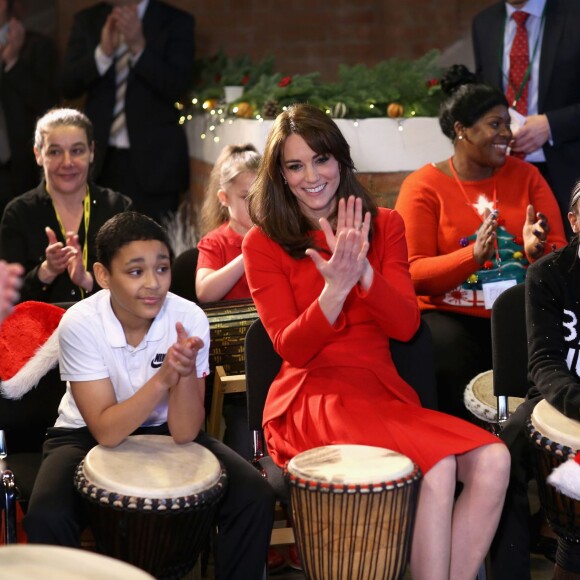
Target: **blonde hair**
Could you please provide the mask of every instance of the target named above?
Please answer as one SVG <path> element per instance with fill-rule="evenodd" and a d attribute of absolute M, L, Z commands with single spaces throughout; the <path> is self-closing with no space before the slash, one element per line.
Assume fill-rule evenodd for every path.
<path fill-rule="evenodd" d="M 218 198 L 218 191 L 226 189 L 228 185 L 234 181 L 238 175 L 244 172 L 257 172 L 261 159 L 260 155 L 252 144 L 247 143 L 242 145 L 229 145 L 224 148 L 217 159 L 211 172 L 201 212 L 201 236 L 206 234 L 229 220 L 228 208 L 223 206 Z"/>

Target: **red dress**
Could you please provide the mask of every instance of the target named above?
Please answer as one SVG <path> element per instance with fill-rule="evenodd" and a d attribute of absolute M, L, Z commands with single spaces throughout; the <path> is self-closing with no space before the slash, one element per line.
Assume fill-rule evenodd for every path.
<path fill-rule="evenodd" d="M 404 341 L 411 338 L 419 327 L 420 315 L 409 272 L 403 222 L 398 212 L 380 208 L 368 257 L 375 271 L 373 283 L 367 293 L 357 286 L 351 292 L 335 325 L 330 325 L 320 309 L 317 299 L 325 284 L 310 258 L 294 259 L 255 226 L 246 236 L 243 245 L 247 277 L 259 315 L 284 362 L 270 389 L 265 408 L 263 422 L 268 448 L 274 461 L 281 466 L 298 453 L 317 446 L 344 443 L 372 445 L 391 449 L 404 454 L 419 464 L 424 473 L 445 456 L 465 453 L 482 445 L 500 442 L 497 438 L 482 429 L 455 417 L 421 408 L 416 392 L 398 375 L 390 354 L 388 337 Z M 313 235 L 320 248 L 328 248 L 322 232 L 317 230 Z"/>

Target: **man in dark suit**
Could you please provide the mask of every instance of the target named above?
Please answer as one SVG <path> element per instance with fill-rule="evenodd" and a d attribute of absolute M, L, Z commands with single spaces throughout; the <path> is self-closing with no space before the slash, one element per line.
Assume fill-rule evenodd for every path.
<path fill-rule="evenodd" d="M 526 154 L 526 160 L 536 163 L 553 190 L 562 212 L 564 224 L 568 226 L 567 218 L 569 197 L 575 183 L 580 177 L 580 35 L 577 28 L 580 18 L 580 2 L 576 0 L 506 0 L 493 5 L 476 16 L 473 22 L 472 33 L 476 68 L 476 72 L 482 80 L 507 91 L 507 80 L 509 76 L 509 54 L 515 34 L 515 24 L 510 16 L 514 10 L 522 10 L 530 14 L 526 22 L 529 37 L 530 77 L 528 82 L 529 96 L 529 106 L 525 123 L 515 136 L 514 151 Z"/>
<path fill-rule="evenodd" d="M 22 22 L 15 17 L 14 2 L 9 0 L 0 0 L 0 192 L 0 218 L 7 203 L 13 198 L 35 187 L 39 180 L 39 171 L 33 151 L 34 132 L 37 119 L 51 107 L 57 105 L 57 98 L 55 90 L 55 77 L 56 55 L 53 43 L 50 39 L 38 33 L 26 30 Z"/>
<path fill-rule="evenodd" d="M 63 65 L 62 88 L 65 98 L 76 98 L 86 94 L 85 112 L 94 124 L 96 147 L 94 178 L 97 183 L 121 192 L 132 198 L 136 209 L 158 220 L 168 212 L 176 210 L 180 196 L 189 186 L 189 162 L 186 137 L 183 129 L 178 123 L 178 112 L 173 104 L 185 94 L 192 80 L 194 57 L 194 20 L 191 15 L 158 0 L 113 0 L 99 3 L 76 13 Z"/>

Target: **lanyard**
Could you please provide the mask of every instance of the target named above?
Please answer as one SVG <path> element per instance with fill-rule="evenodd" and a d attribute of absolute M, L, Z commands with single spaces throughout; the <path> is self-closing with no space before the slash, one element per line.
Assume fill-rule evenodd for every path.
<path fill-rule="evenodd" d="M 516 92 L 516 87 L 511 86 L 514 91 L 514 101 L 509 105 L 513 108 L 515 108 L 529 80 L 533 63 L 536 57 L 540 39 L 542 35 L 545 19 L 547 5 L 547 1 L 542 12 L 540 25 L 532 53 L 532 56 L 529 62 L 522 81 Z M 505 31 L 509 18 L 506 12 L 506 17 L 504 21 L 503 31 L 500 52 L 500 69 L 508 85 L 511 84 L 509 77 L 503 70 L 503 66 Z"/>
<path fill-rule="evenodd" d="M 86 191 L 83 203 L 84 238 L 83 244 L 82 255 L 83 265 L 86 271 L 88 269 L 88 232 L 90 220 L 90 213 L 91 209 L 90 200 L 90 194 L 88 185 L 87 184 Z M 66 232 L 57 209 L 53 204 L 54 209 L 63 239 L 66 241 Z M 84 298 L 84 288 L 79 287 L 81 298 Z"/>
<path fill-rule="evenodd" d="M 449 158 L 449 165 L 456 182 L 464 197 L 468 205 L 482 222 L 482 224 L 485 220 L 484 216 L 479 213 L 474 206 L 457 174 L 457 173 L 453 164 L 452 158 Z M 499 249 L 497 235 L 494 240 L 494 248 L 498 270 L 500 270 L 500 265 L 501 261 L 499 253 Z M 497 208 L 497 184 L 496 179 L 494 176 L 493 197 L 493 207 L 495 211 Z"/>

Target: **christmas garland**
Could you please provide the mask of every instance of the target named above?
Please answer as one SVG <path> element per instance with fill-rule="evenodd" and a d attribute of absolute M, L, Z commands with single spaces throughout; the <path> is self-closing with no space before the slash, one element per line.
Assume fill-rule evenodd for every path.
<path fill-rule="evenodd" d="M 394 58 L 382 61 L 371 67 L 361 64 L 351 66 L 341 65 L 338 72 L 338 81 L 331 83 L 321 82 L 319 73 L 287 75 L 274 71 L 274 58 L 267 57 L 255 65 L 247 54 L 236 58 L 227 57 L 223 51 L 211 58 L 198 61 L 198 76 L 188 102 L 176 104 L 183 112 L 182 123 L 194 114 L 210 111 L 219 108 L 227 114 L 245 118 L 274 118 L 285 107 L 296 102 L 307 102 L 319 107 L 335 118 L 348 118 L 433 116 L 437 115 L 441 99 L 439 57 L 439 51 L 432 50 L 419 59 L 409 60 Z M 242 97 L 231 103 L 224 103 L 224 87 L 228 85 L 241 85 L 245 88 Z"/>

